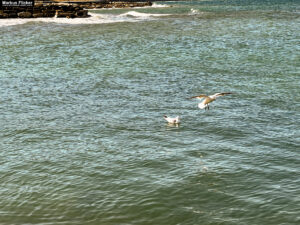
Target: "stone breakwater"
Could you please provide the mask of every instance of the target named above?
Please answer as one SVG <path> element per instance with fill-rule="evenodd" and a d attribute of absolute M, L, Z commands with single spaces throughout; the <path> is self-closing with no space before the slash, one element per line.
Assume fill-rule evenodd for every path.
<path fill-rule="evenodd" d="M 37 4 L 32 7 L 2 7 L 0 10 L 0 18 L 4 19 L 5 18 L 28 18 L 49 17 L 54 17 L 77 18 L 75 17 L 83 18 L 88 17 L 88 10 L 87 10 L 82 7 L 76 5 L 68 4 L 69 5 L 49 4 L 45 5 L 41 4 Z"/>
<path fill-rule="evenodd" d="M 27 7 L 9 6 L 11 7 L 2 6 L 0 9 L 0 19 L 11 18 L 28 18 L 49 17 L 53 17 L 76 18 L 82 18 L 89 17 L 88 13 L 88 9 L 111 8 L 126 8 L 141 7 L 150 6 L 153 4 L 150 2 L 76 2 L 72 3 L 56 3 L 40 4 L 36 4 L 32 7 Z"/>
<path fill-rule="evenodd" d="M 109 8 L 126 8 L 143 7 L 152 6 L 152 2 L 149 1 L 145 2 L 134 2 L 131 1 L 127 2 L 86 2 L 76 3 L 80 6 L 87 9 L 92 9 Z"/>

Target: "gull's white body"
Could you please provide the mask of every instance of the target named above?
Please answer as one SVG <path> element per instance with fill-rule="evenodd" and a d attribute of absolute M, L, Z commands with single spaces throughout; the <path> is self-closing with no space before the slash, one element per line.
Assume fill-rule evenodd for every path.
<path fill-rule="evenodd" d="M 180 119 L 179 116 L 172 118 L 165 115 L 163 116 L 166 121 L 171 124 L 179 124 L 180 123 Z"/>
<path fill-rule="evenodd" d="M 201 109 L 209 109 L 209 104 L 217 99 L 217 97 L 223 96 L 229 94 L 233 94 L 229 92 L 225 92 L 227 93 L 216 93 L 212 95 L 208 96 L 203 94 L 198 96 L 194 96 L 190 98 L 205 99 L 197 105 Z"/>

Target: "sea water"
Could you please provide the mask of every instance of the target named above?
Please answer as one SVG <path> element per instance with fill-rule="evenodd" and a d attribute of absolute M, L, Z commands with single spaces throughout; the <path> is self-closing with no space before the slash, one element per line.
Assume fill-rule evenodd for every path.
<path fill-rule="evenodd" d="M 300 82 L 299 1 L 293 0 L 262 1 L 217 0 L 207 1 L 158 2 L 153 7 L 124 9 L 90 10 L 90 18 L 78 19 L 50 18 L 26 19 L 0 19 L 0 197 L 0 224 L 91 224 L 108 225 L 131 224 L 146 225 L 205 225 L 209 224 L 248 225 L 295 225 L 300 223 L 300 147 L 300 95 L 299 88 Z M 213 94 L 218 92 L 232 92 L 233 94 L 220 97 L 210 105 L 210 110 L 202 110 L 197 107 L 199 100 L 187 98 L 201 94 Z M 180 116 L 182 123 L 178 125 L 167 124 L 164 116 Z"/>

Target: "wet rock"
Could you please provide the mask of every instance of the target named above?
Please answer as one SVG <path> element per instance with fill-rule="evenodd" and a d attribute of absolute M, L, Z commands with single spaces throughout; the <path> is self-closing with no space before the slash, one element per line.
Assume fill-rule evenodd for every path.
<path fill-rule="evenodd" d="M 58 16 L 56 17 L 74 18 L 78 17 L 82 18 L 89 17 L 87 9 L 104 8 L 127 8 L 138 7 L 151 6 L 153 2 L 132 2 L 134 1 L 126 2 L 111 2 L 103 0 L 99 2 L 80 1 L 72 3 L 58 3 L 52 2 L 46 3 L 40 4 L 42 3 L 37 3 L 32 7 L 28 8 L 20 7 L 4 7 L 0 8 L 0 18 L 30 18 L 47 17 L 51 17 Z"/>
<path fill-rule="evenodd" d="M 63 11 L 60 10 L 56 11 L 56 12 L 55 16 L 59 18 L 63 18 L 61 17 L 68 18 L 75 18 L 75 12 L 71 11 L 65 12 L 67 11 Z"/>
<path fill-rule="evenodd" d="M 76 17 L 78 17 L 83 18 L 88 17 L 88 11 L 86 10 L 77 10 L 76 13 Z"/>
<path fill-rule="evenodd" d="M 31 18 L 32 17 L 32 13 L 27 11 L 23 11 L 25 12 L 21 12 L 17 13 L 18 17 L 21 18 Z"/>
<path fill-rule="evenodd" d="M 4 7 L 0 8 L 0 19 L 3 18 L 28 18 L 49 17 L 55 17 L 53 16 L 70 18 L 81 17 L 88 17 L 88 11 L 79 6 L 73 7 L 76 5 L 66 4 L 62 5 L 52 4 L 47 4 L 43 5 L 39 4 L 29 8 L 19 7 Z"/>
<path fill-rule="evenodd" d="M 39 12 L 35 13 L 33 13 L 32 16 L 34 18 L 44 17 L 44 14 Z"/>
<path fill-rule="evenodd" d="M 1 10 L 0 13 L 0 18 L 8 18 L 9 16 L 9 15 Z"/>

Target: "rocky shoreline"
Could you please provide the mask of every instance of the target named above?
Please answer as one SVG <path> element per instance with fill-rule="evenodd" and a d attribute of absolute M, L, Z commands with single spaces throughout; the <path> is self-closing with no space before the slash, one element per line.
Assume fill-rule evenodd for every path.
<path fill-rule="evenodd" d="M 45 3 L 43 2 L 39 3 L 35 3 L 32 7 L 6 6 L 1 6 L 0 11 L 0 19 L 11 18 L 30 18 L 51 17 L 74 18 L 84 18 L 89 17 L 88 9 L 111 8 L 127 8 L 140 7 L 151 6 L 153 2 L 125 2 L 127 1 L 121 2 L 95 1 L 75 1 L 73 2 L 49 2 Z"/>
<path fill-rule="evenodd" d="M 86 9 L 90 9 L 109 8 L 128 8 L 141 7 L 152 6 L 152 2 L 148 1 L 141 2 L 129 1 L 96 1 L 92 2 L 90 1 L 87 1 L 83 2 L 75 2 L 72 4 L 76 4 L 79 6 Z"/>

